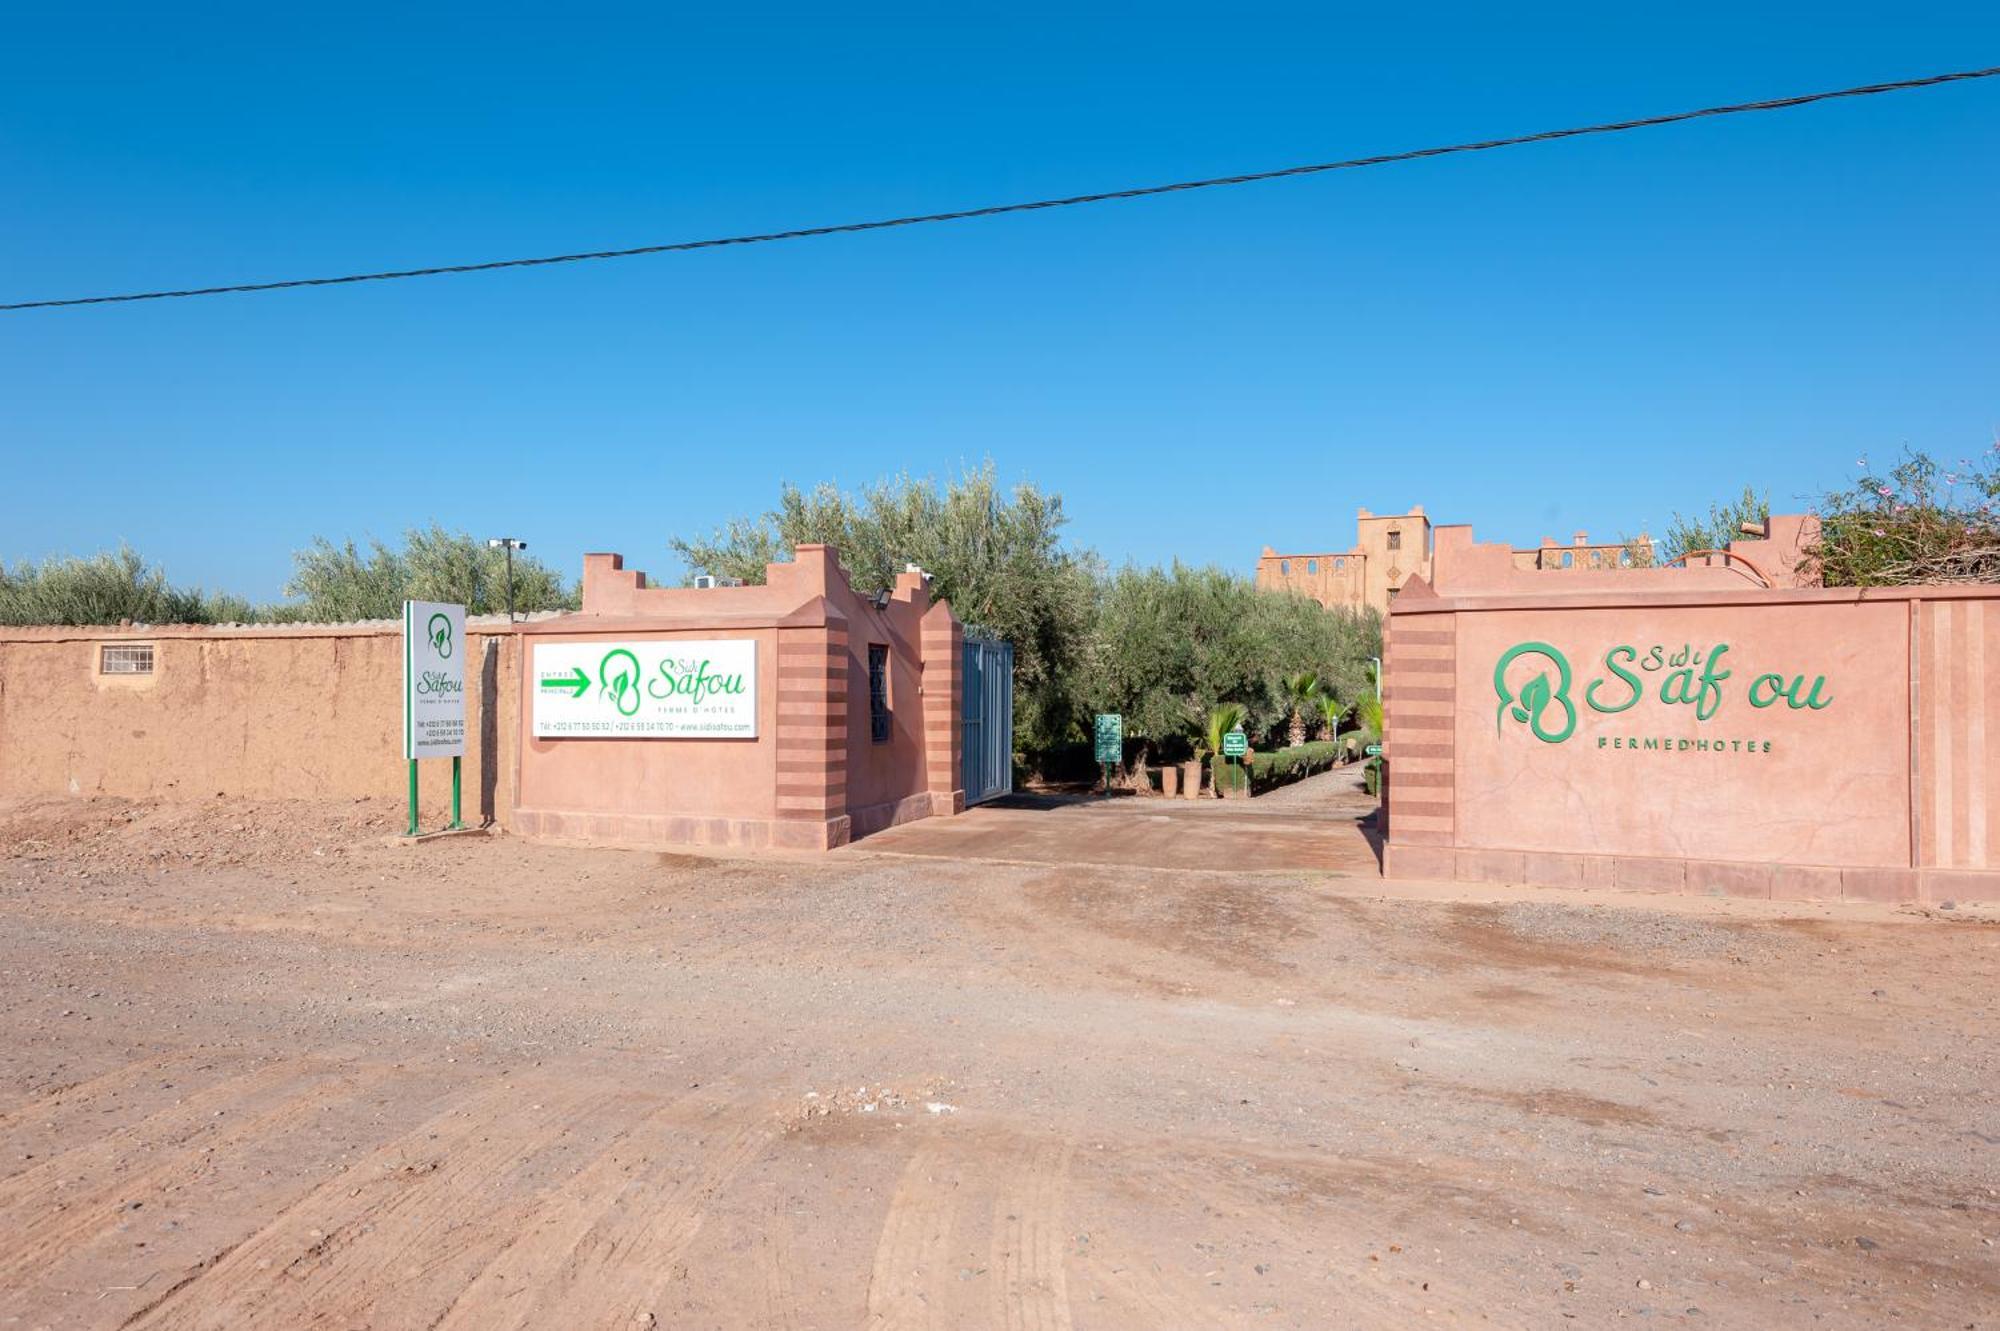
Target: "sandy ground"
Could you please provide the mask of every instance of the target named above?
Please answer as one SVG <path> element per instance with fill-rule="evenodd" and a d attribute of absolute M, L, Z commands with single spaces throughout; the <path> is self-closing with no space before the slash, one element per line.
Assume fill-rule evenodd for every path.
<path fill-rule="evenodd" d="M 732 860 L 539 846 L 495 836 L 393 845 L 396 809 L 379 805 L 164 806 L 101 801 L 0 805 L 0 1327 L 917 1327 L 1096 1328 L 1504 1326 L 1984 1327 L 2000 1323 L 2000 1069 L 1994 1019 L 2000 928 L 1966 914 L 1419 887 L 1391 895 L 1368 871 L 1297 868 L 1294 848 L 1351 817 L 1352 801 L 1328 784 L 1260 811 L 1060 808 L 1071 850 L 1024 809 L 899 830 L 827 858 Z M 1117 841 L 1186 846 L 1198 869 L 1156 850 L 1140 865 L 1075 850 Z"/>

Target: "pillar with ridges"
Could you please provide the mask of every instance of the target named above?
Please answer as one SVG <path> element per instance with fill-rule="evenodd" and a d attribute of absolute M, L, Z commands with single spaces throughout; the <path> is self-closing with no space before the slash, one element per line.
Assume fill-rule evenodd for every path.
<path fill-rule="evenodd" d="M 931 606 L 923 617 L 921 632 L 923 722 L 927 788 L 931 797 L 932 816 L 950 816 L 964 811 L 965 797 L 962 773 L 962 693 L 963 629 L 945 601 Z"/>
<path fill-rule="evenodd" d="M 776 794 L 777 842 L 808 849 L 826 849 L 845 844 L 851 838 L 846 798 L 849 657 L 846 622 L 831 615 L 823 626 L 780 628 L 778 636 Z"/>

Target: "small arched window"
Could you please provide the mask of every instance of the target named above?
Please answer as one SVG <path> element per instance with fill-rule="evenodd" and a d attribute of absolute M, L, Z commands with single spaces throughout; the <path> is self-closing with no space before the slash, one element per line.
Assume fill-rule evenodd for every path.
<path fill-rule="evenodd" d="M 1337 558 L 1335 561 L 1335 571 L 1345 571 L 1345 562 L 1344 558 Z"/>
<path fill-rule="evenodd" d="M 1316 575 L 1318 571 L 1317 562 L 1316 558 L 1307 560 L 1307 573 L 1310 575 Z"/>
<path fill-rule="evenodd" d="M 1630 550 L 1626 550 L 1621 552 L 1619 561 L 1620 565 L 1629 567 L 1632 562 L 1632 555 Z"/>
<path fill-rule="evenodd" d="M 1280 565 L 1281 576 L 1290 576 L 1291 568 L 1289 559 L 1283 559 Z"/>
<path fill-rule="evenodd" d="M 1561 561 L 1561 566 L 1565 568 L 1569 568 L 1573 566 L 1573 553 L 1569 552 L 1564 552 Z"/>

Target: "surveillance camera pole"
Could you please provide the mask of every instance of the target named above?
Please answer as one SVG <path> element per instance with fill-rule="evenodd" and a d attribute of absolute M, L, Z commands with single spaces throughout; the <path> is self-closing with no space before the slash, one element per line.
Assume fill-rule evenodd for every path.
<path fill-rule="evenodd" d="M 507 613 L 511 625 L 515 620 L 515 590 L 513 566 L 513 556 L 516 549 L 525 550 L 529 547 L 525 541 L 510 537 L 490 538 L 488 544 L 489 548 L 504 548 L 506 556 Z"/>

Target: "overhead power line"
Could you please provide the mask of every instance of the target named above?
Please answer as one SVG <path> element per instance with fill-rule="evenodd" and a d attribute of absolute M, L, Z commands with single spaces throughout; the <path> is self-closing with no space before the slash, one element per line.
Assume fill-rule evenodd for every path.
<path fill-rule="evenodd" d="M 1590 135 L 1611 134 L 1714 117 L 1788 109 L 1831 100 L 1864 97 L 2000 76 L 1998 66 L 1584 126 L 1232 175 L 961 210 L 618 249 L 311 278 L 0 304 L 0 312 L 235 294 L 492 271 L 777 242 L 872 231 L 930 223 L 949 222 L 1132 199 L 1527 145 Z"/>

